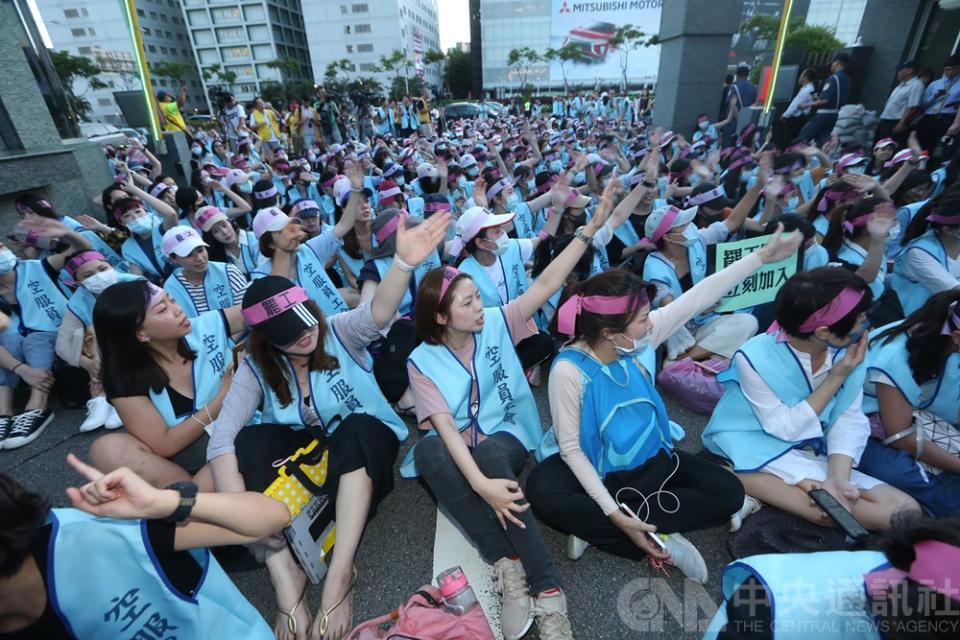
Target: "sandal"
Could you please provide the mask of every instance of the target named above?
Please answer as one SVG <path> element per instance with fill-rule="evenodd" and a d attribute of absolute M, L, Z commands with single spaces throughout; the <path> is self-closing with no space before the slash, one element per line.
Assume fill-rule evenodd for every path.
<path fill-rule="evenodd" d="M 278 610 L 278 613 L 286 617 L 287 627 L 288 631 L 295 636 L 298 631 L 298 624 L 295 615 L 294 615 L 298 608 L 304 603 L 306 594 L 310 583 L 308 579 L 305 583 L 303 590 L 299 599 L 289 611 Z"/>
<path fill-rule="evenodd" d="M 357 579 L 357 572 L 355 566 L 353 569 L 351 582 L 349 588 L 341 599 L 327 610 L 322 610 L 321 612 L 318 631 L 319 631 L 320 636 L 324 636 L 328 630 L 329 622 L 329 617 L 352 593 L 355 587 Z"/>

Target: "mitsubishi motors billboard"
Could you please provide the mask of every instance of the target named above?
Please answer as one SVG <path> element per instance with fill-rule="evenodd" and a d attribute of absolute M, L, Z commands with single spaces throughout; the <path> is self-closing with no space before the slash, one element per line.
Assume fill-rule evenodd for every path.
<path fill-rule="evenodd" d="M 621 64 L 623 52 L 609 43 L 610 38 L 618 27 L 629 24 L 643 33 L 645 40 L 659 32 L 663 0 L 603 0 L 591 1 L 569 0 L 552 0 L 550 48 L 558 49 L 570 43 L 580 49 L 580 58 L 565 63 L 564 68 L 567 81 L 573 83 L 620 80 L 622 76 Z M 660 46 L 638 47 L 627 52 L 627 77 L 629 82 L 654 82 L 658 73 Z M 553 61 L 550 69 L 551 83 L 560 83 L 563 79 L 560 62 Z"/>

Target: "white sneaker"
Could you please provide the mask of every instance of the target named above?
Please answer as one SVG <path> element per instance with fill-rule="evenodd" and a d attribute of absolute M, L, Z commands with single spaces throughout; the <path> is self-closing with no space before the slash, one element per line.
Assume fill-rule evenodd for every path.
<path fill-rule="evenodd" d="M 590 546 L 588 542 L 570 534 L 567 539 L 566 552 L 568 558 L 574 561 L 579 560 Z"/>
<path fill-rule="evenodd" d="M 112 405 L 109 405 L 110 409 L 108 416 L 104 425 L 106 429 L 111 430 L 119 428 L 123 426 L 123 423 L 116 410 Z"/>
<path fill-rule="evenodd" d="M 97 429 L 105 424 L 111 409 L 111 407 L 104 396 L 97 396 L 87 401 L 87 415 L 85 421 L 80 425 L 79 432 L 88 432 Z"/>
<path fill-rule="evenodd" d="M 729 523 L 729 532 L 736 532 L 741 528 L 743 520 L 752 514 L 760 510 L 762 505 L 758 500 L 746 494 L 742 507 L 736 513 L 731 516 Z"/>
<path fill-rule="evenodd" d="M 708 579 L 708 569 L 702 556 L 694 545 L 679 533 L 672 533 L 663 537 L 666 549 L 670 556 L 669 563 L 675 566 L 684 573 L 686 577 L 698 583 L 705 584 Z"/>
<path fill-rule="evenodd" d="M 502 558 L 494 564 L 494 573 L 501 599 L 501 630 L 506 640 L 518 640 L 523 637 L 535 621 L 532 613 L 533 601 L 529 595 L 525 572 L 520 561 L 508 558 Z"/>

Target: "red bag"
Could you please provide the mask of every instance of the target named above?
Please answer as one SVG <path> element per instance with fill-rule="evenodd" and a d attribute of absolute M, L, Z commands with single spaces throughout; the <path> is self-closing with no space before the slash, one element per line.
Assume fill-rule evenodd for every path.
<path fill-rule="evenodd" d="M 353 629 L 347 640 L 494 640 L 494 636 L 481 607 L 477 605 L 462 616 L 455 615 L 443 609 L 439 590 L 431 586 L 424 586 L 412 596 L 406 604 L 386 615 L 365 622 Z"/>
<path fill-rule="evenodd" d="M 657 376 L 657 383 L 685 407 L 697 413 L 710 416 L 723 394 L 723 385 L 716 381 L 716 375 L 730 366 L 730 361 L 716 357 L 701 363 L 686 357 L 663 368 Z"/>

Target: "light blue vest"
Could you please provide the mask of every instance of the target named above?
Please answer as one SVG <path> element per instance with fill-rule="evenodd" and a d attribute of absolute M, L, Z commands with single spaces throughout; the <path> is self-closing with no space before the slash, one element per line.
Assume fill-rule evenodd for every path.
<path fill-rule="evenodd" d="M 487 273 L 487 268 L 479 263 L 472 255 L 468 257 L 459 265 L 459 270 L 470 275 L 480 292 L 484 307 L 498 307 L 508 302 L 516 299 L 528 289 L 528 283 L 524 265 L 522 260 L 519 242 L 510 238 L 508 245 L 508 250 L 502 255 L 496 257 L 498 265 L 503 273 L 507 291 L 507 300 L 501 300 L 497 286 Z"/>
<path fill-rule="evenodd" d="M 825 247 L 817 243 L 808 249 L 804 249 L 803 268 L 806 271 L 825 266 L 829 263 L 829 254 Z"/>
<path fill-rule="evenodd" d="M 303 244 L 297 252 L 297 284 L 306 290 L 308 296 L 318 304 L 325 315 L 330 316 L 349 309 L 336 287 L 326 273 L 324 264 L 313 250 L 307 244 Z M 265 260 L 251 276 L 252 279 L 257 279 L 270 275 L 272 268 L 272 260 Z"/>
<path fill-rule="evenodd" d="M 864 574 L 890 566 L 885 556 L 877 551 L 831 551 L 815 553 L 773 554 L 752 556 L 729 564 L 724 570 L 722 578 L 722 592 L 725 600 L 729 600 L 740 586 L 753 575 L 763 586 L 769 599 L 774 626 L 773 640 L 803 640 L 807 638 L 822 640 L 880 640 L 865 595 Z M 704 640 L 714 640 L 727 623 L 726 602 L 722 602 L 704 635 Z"/>
<path fill-rule="evenodd" d="M 51 606 L 71 636 L 78 638 L 241 638 L 253 640 L 271 640 L 275 635 L 256 609 L 241 593 L 207 548 L 188 551 L 202 571 L 198 587 L 193 593 L 179 593 L 163 572 L 147 534 L 146 521 L 98 518 L 74 509 L 53 509 L 51 513 L 52 530 L 48 550 L 47 586 Z M 156 636 L 151 629 L 167 629 Z"/>
<path fill-rule="evenodd" d="M 865 259 L 864 256 L 859 253 L 850 245 L 851 241 L 844 239 L 837 253 L 837 258 L 858 267 L 862 265 Z M 873 281 L 868 284 L 873 295 L 873 299 L 876 300 L 884 293 L 884 281 L 887 271 L 886 264 L 886 260 L 881 260 L 880 268 L 876 277 Z"/>
<path fill-rule="evenodd" d="M 241 240 L 239 243 L 239 260 L 235 261 L 231 258 L 231 263 L 247 275 L 255 271 L 259 264 L 261 258 L 258 241 L 251 231 L 239 230 L 237 235 Z"/>
<path fill-rule="evenodd" d="M 929 290 L 922 283 L 914 281 L 905 276 L 902 272 L 904 258 L 909 251 L 922 251 L 928 253 L 942 265 L 944 269 L 948 269 L 948 263 L 946 251 L 933 229 L 929 229 L 926 233 L 907 244 L 896 260 L 891 278 L 891 287 L 896 293 L 901 303 L 905 316 L 908 316 L 923 306 L 930 297 L 936 293 Z"/>
<path fill-rule="evenodd" d="M 910 223 L 919 211 L 929 200 L 925 200 L 899 207 L 896 211 L 897 224 L 895 228 L 896 232 L 892 231 L 885 244 L 885 253 L 888 260 L 894 260 L 900 255 L 902 248 L 901 241 Z"/>
<path fill-rule="evenodd" d="M 19 332 L 23 335 L 33 332 L 57 332 L 62 322 L 67 300 L 61 291 L 50 277 L 40 260 L 18 260 L 14 272 L 15 278 L 13 288 L 15 300 L 2 300 L 11 305 L 19 305 Z"/>
<path fill-rule="evenodd" d="M 412 317 L 416 293 L 424 276 L 431 270 L 441 266 L 438 254 L 435 250 L 430 256 L 414 268 L 413 276 L 410 280 L 398 309 L 399 315 Z M 385 257 L 372 260 L 375 266 L 382 282 L 392 265 L 393 257 Z"/>
<path fill-rule="evenodd" d="M 210 311 L 229 308 L 235 304 L 233 293 L 224 263 L 209 262 L 203 281 L 204 296 Z M 179 278 L 182 273 L 183 269 L 179 268 L 168 277 L 163 287 L 180 306 L 189 318 L 194 318 L 198 316 L 200 311 Z"/>
<path fill-rule="evenodd" d="M 540 419 L 536 404 L 515 349 L 502 309 L 498 307 L 484 309 L 484 325 L 480 332 L 473 334 L 474 348 L 471 374 L 445 344 L 433 345 L 423 342 L 411 354 L 408 360 L 424 375 L 434 380 L 458 427 L 462 431 L 473 426 L 486 436 L 505 431 L 517 438 L 527 450 L 535 450 L 542 436 Z M 406 478 L 417 477 L 412 448 L 401 466 L 401 474 Z M 475 379 L 477 386 L 478 407 L 471 407 L 471 390 Z M 435 436 L 437 431 L 431 430 L 427 436 Z"/>
<path fill-rule="evenodd" d="M 515 215 L 513 222 L 517 233 L 517 237 L 527 239 L 536 237 L 537 233 L 534 228 L 534 217 L 529 206 L 526 202 L 521 202 L 514 211 Z"/>
<path fill-rule="evenodd" d="M 151 233 L 151 239 L 155 257 L 163 272 L 158 272 L 154 263 L 133 237 L 126 239 L 121 247 L 121 253 L 127 261 L 138 266 L 144 273 L 156 281 L 161 281 L 174 266 L 162 253 L 162 239 L 163 233 L 162 226 L 158 220 Z"/>
<path fill-rule="evenodd" d="M 643 280 L 650 282 L 657 282 L 667 287 L 674 299 L 680 297 L 683 293 L 680 281 L 676 274 L 675 268 L 668 258 L 657 250 L 648 256 L 644 263 L 643 274 Z M 696 237 L 698 241 L 692 246 L 687 248 L 688 261 L 692 281 L 694 286 L 705 277 L 707 272 L 707 254 L 705 246 L 691 225 L 685 233 L 686 237 Z M 698 315 L 692 320 L 698 324 L 703 324 L 716 314 Z"/>
<path fill-rule="evenodd" d="M 628 219 L 615 229 L 614 234 L 621 242 L 626 247 L 630 247 L 640 242 L 640 238 L 635 228 L 628 217 Z"/>
<path fill-rule="evenodd" d="M 93 325 L 92 315 L 97 299 L 98 298 L 80 284 L 67 303 L 67 310 L 71 312 L 85 327 L 89 327 Z M 142 280 L 142 277 L 126 273 L 118 273 L 117 283 L 135 280 Z"/>
<path fill-rule="evenodd" d="M 567 360 L 580 371 L 583 384 L 581 392 L 580 447 L 603 479 L 610 472 L 633 470 L 639 468 L 662 450 L 673 451 L 674 425 L 668 420 L 662 399 L 633 357 L 623 357 L 607 366 L 576 348 L 566 348 L 561 350 L 554 363 Z M 684 436 L 681 428 L 676 435 L 678 440 Z"/>
<path fill-rule="evenodd" d="M 803 202 L 809 202 L 815 199 L 817 194 L 816 186 L 814 184 L 811 172 L 807 169 L 798 181 L 794 183 L 798 190 Z"/>
<path fill-rule="evenodd" d="M 365 263 L 364 258 L 356 259 L 354 258 L 347 253 L 343 247 L 341 247 L 338 252 L 338 256 L 345 262 L 352 276 L 356 279 L 359 275 Z M 333 268 L 344 278 L 345 287 L 347 283 L 346 276 L 343 266 L 338 259 Z"/>
<path fill-rule="evenodd" d="M 393 410 L 380 391 L 372 372 L 372 360 L 368 354 L 363 362 L 358 362 L 343 345 L 332 324 L 327 319 L 327 329 L 324 341 L 324 351 L 336 358 L 339 365 L 338 369 L 310 372 L 310 403 L 325 428 L 330 433 L 336 430 L 342 420 L 355 413 L 362 413 L 375 417 L 386 424 L 402 443 L 409 434 L 406 425 Z M 264 393 L 259 420 L 263 424 L 282 424 L 300 430 L 306 422 L 301 413 L 303 398 L 299 385 L 294 385 L 297 392 L 290 404 L 283 406 L 275 393 L 266 382 L 261 371 L 252 358 L 248 357 L 243 362 L 252 369 Z M 283 357 L 287 370 L 284 374 L 288 380 L 296 380 L 296 375 L 288 358 Z"/>
<path fill-rule="evenodd" d="M 708 450 L 732 461 L 735 472 L 756 472 L 792 449 L 811 448 L 820 454 L 826 454 L 826 434 L 840 416 L 856 399 L 865 379 L 865 366 L 861 365 L 848 375 L 843 385 L 819 415 L 823 428 L 823 437 L 797 442 L 783 440 L 765 432 L 740 387 L 736 367 L 731 366 L 716 377 L 724 386 L 724 392 L 702 436 L 703 443 Z M 777 334 L 766 333 L 750 338 L 737 353 L 744 355 L 757 373 L 785 405 L 792 406 L 804 401 L 813 390 L 796 356 L 786 342 L 777 342 Z M 845 350 L 831 350 L 827 355 L 835 362 L 844 355 Z"/>
<path fill-rule="evenodd" d="M 91 243 L 92 249 L 98 251 L 106 258 L 108 263 L 119 271 L 124 272 L 129 271 L 129 266 L 125 260 L 107 243 L 96 233 L 87 229 L 80 223 L 70 216 L 64 216 L 62 222 L 73 230 L 81 234 Z"/>
<path fill-rule="evenodd" d="M 935 384 L 933 395 L 924 398 L 923 388 L 915 381 L 908 361 L 907 334 L 900 334 L 891 340 L 871 343 L 866 360 L 867 371 L 875 370 L 883 373 L 891 379 L 896 387 L 914 408 L 929 411 L 949 423 L 955 425 L 960 404 L 960 353 L 952 353 L 946 360 L 943 370 L 936 380 L 928 384 Z M 879 412 L 876 387 L 875 383 L 865 379 L 864 388 L 863 409 L 866 414 Z M 884 331 L 903 323 L 899 321 L 871 331 L 871 339 Z"/>
<path fill-rule="evenodd" d="M 423 218 L 424 214 L 425 203 L 423 197 L 411 197 L 406 199 L 406 202 L 408 213 L 412 216 Z"/>
<path fill-rule="evenodd" d="M 234 344 L 230 336 L 221 311 L 208 311 L 191 320 L 191 332 L 185 337 L 188 347 L 198 355 L 192 363 L 193 395 L 193 413 L 211 401 L 219 391 L 227 362 Z M 149 390 L 149 397 L 169 428 L 181 422 L 187 414 L 175 415 L 167 389 L 163 388 L 158 392 Z"/>

